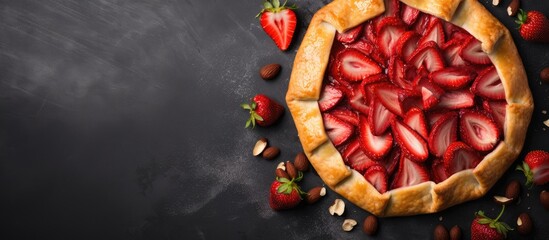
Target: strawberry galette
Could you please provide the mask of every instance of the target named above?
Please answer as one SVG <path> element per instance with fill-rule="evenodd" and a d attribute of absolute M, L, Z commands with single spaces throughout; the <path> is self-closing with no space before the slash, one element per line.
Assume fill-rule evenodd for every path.
<path fill-rule="evenodd" d="M 481 197 L 490 189 L 517 157 L 522 148 L 533 108 L 533 102 L 522 63 L 508 30 L 476 0 L 402 0 L 336 0 L 317 12 L 314 16 L 295 59 L 286 100 L 295 122 L 303 148 L 317 172 L 328 186 L 357 205 L 378 216 L 410 215 L 436 212 L 459 203 Z"/>

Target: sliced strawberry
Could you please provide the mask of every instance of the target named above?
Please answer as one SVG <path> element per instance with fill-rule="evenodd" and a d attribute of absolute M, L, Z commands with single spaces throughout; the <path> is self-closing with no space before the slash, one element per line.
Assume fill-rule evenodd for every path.
<path fill-rule="evenodd" d="M 337 55 L 341 63 L 339 66 L 339 71 L 342 77 L 350 81 L 359 81 L 371 75 L 377 74 L 382 72 L 382 68 L 373 60 L 359 51 L 354 49 L 347 49 L 342 51 Z"/>
<path fill-rule="evenodd" d="M 426 119 L 424 113 L 421 109 L 417 108 L 411 108 L 406 114 L 404 118 L 403 122 L 420 135 L 425 139 L 428 139 L 428 135 L 429 133 L 427 124 Z"/>
<path fill-rule="evenodd" d="M 444 110 L 432 111 L 426 112 L 426 115 L 427 121 L 429 124 L 431 131 L 433 128 L 435 123 L 443 116 L 447 113 L 447 110 L 443 109 Z"/>
<path fill-rule="evenodd" d="M 387 132 L 380 136 L 375 136 L 371 131 L 370 122 L 364 117 L 360 117 L 359 134 L 359 139 L 362 149 L 367 156 L 374 160 L 381 160 L 390 150 L 392 146 L 393 142 L 393 138 L 391 133 Z"/>
<path fill-rule="evenodd" d="M 464 66 L 467 64 L 459 54 L 460 51 L 462 47 L 461 44 L 463 40 L 448 38 L 452 40 L 450 40 L 446 42 L 442 49 L 444 58 L 449 66 Z"/>
<path fill-rule="evenodd" d="M 396 53 L 395 48 L 398 41 L 402 34 L 406 31 L 405 24 L 397 17 L 386 17 L 381 20 L 378 24 L 376 29 L 378 38 L 377 39 L 377 44 L 382 52 L 387 58 L 391 56 Z"/>
<path fill-rule="evenodd" d="M 408 59 L 415 49 L 417 48 L 419 39 L 420 39 L 420 35 L 418 34 L 414 31 L 408 31 L 404 33 L 403 33 L 397 42 L 395 46 L 396 53 L 404 59 Z"/>
<path fill-rule="evenodd" d="M 339 108 L 332 109 L 329 113 L 334 116 L 342 120 L 355 126 L 358 126 L 359 122 L 359 118 L 357 113 L 353 111 L 343 107 L 337 107 Z"/>
<path fill-rule="evenodd" d="M 379 162 L 379 163 L 383 165 L 387 171 L 390 177 L 394 172 L 396 169 L 398 163 L 399 163 L 402 153 L 402 152 L 398 144 L 394 143 L 392 148 L 389 154 Z"/>
<path fill-rule="evenodd" d="M 468 144 L 478 151 L 488 151 L 494 148 L 498 142 L 500 135 L 499 129 L 494 120 L 489 117 L 485 112 L 470 110 L 462 110 L 460 113 L 460 134 L 462 141 Z"/>
<path fill-rule="evenodd" d="M 363 25 L 361 24 L 357 26 L 346 31 L 342 33 L 337 32 L 336 37 L 339 42 L 346 43 L 351 43 L 357 40 L 361 34 L 363 29 Z"/>
<path fill-rule="evenodd" d="M 403 61 L 397 56 L 392 56 L 389 60 L 387 73 L 391 82 L 397 86 L 402 88 L 411 90 L 413 87 L 412 82 L 408 81 L 406 77 L 405 76 L 405 65 Z"/>
<path fill-rule="evenodd" d="M 431 167 L 431 172 L 432 178 L 435 183 L 438 183 L 443 181 L 447 179 L 449 176 L 446 172 L 446 168 L 445 168 L 443 159 L 441 158 L 435 158 L 437 159 L 433 160 Z"/>
<path fill-rule="evenodd" d="M 473 83 L 471 87 L 471 91 L 477 95 L 486 98 L 496 100 L 501 100 L 505 99 L 505 91 L 503 85 L 497 72 L 495 67 L 491 66 L 480 73 Z"/>
<path fill-rule="evenodd" d="M 337 88 L 334 87 L 330 85 L 325 85 L 323 90 L 318 101 L 319 107 L 322 112 L 328 111 L 329 110 L 339 103 L 340 101 L 343 97 L 343 92 Z"/>
<path fill-rule="evenodd" d="M 367 77 L 363 80 L 361 84 L 364 85 L 375 83 L 384 82 L 388 82 L 388 77 L 387 75 L 383 73 L 379 73 L 379 74 L 372 75 Z"/>
<path fill-rule="evenodd" d="M 423 109 L 427 110 L 430 109 L 438 104 L 439 104 L 441 97 L 445 94 L 444 90 L 437 85 L 433 83 L 427 78 L 426 78 L 419 76 L 420 77 L 416 78 L 420 80 L 415 80 L 417 86 L 416 87 L 416 91 L 420 93 L 422 97 L 423 107 Z"/>
<path fill-rule="evenodd" d="M 399 167 L 397 172 L 392 182 L 391 187 L 393 189 L 410 186 L 416 185 L 430 180 L 429 173 L 427 169 L 422 164 L 415 162 L 405 155 L 402 155 L 400 161 Z"/>
<path fill-rule="evenodd" d="M 442 157 L 450 144 L 453 142 L 457 141 L 458 135 L 458 114 L 455 112 L 447 112 L 438 119 L 434 124 L 428 138 L 429 148 L 432 154 L 438 157 Z"/>
<path fill-rule="evenodd" d="M 351 95 L 349 98 L 349 105 L 354 109 L 358 111 L 363 114 L 368 115 L 370 110 L 370 107 L 368 106 L 368 102 L 366 102 L 363 90 L 362 91 L 360 87 L 354 87 Z M 358 86 L 356 85 L 355 85 L 353 86 Z"/>
<path fill-rule="evenodd" d="M 285 5 L 273 7 L 273 5 L 269 3 L 270 7 L 267 7 L 260 12 L 260 24 L 269 37 L 270 36 L 277 46 L 283 51 L 287 50 L 291 42 L 296 26 L 297 20 L 295 12 L 291 9 L 295 9 L 295 6 L 285 6 Z"/>
<path fill-rule="evenodd" d="M 450 91 L 441 96 L 439 104 L 437 106 L 438 108 L 453 109 L 457 109 L 468 108 L 474 106 L 474 94 L 472 93 L 467 89 L 462 90 Z"/>
<path fill-rule="evenodd" d="M 397 17 L 399 16 L 400 8 L 400 1 L 398 0 L 384 0 L 385 11 L 384 12 L 382 16 L 387 17 Z"/>
<path fill-rule="evenodd" d="M 427 42 L 432 41 L 436 42 L 439 47 L 443 46 L 445 42 L 445 37 L 443 25 L 441 20 L 437 18 L 434 18 L 429 24 L 429 26 L 422 38 L 419 40 L 418 45 L 422 45 L 426 43 Z"/>
<path fill-rule="evenodd" d="M 396 120 L 392 122 L 391 127 L 396 140 L 401 147 L 403 152 L 413 160 L 415 161 L 422 162 L 428 158 L 429 154 L 428 146 L 425 140 L 416 132 L 408 126 L 400 121 L 395 119 Z"/>
<path fill-rule="evenodd" d="M 422 13 L 420 12 L 415 23 L 414 23 L 413 27 L 418 34 L 423 35 L 424 35 L 424 33 L 430 24 L 430 21 L 435 18 L 428 14 Z"/>
<path fill-rule="evenodd" d="M 443 24 L 445 35 L 448 39 L 457 40 L 461 42 L 466 38 L 467 38 L 471 35 L 462 28 L 455 25 L 450 22 L 444 21 L 443 20 Z"/>
<path fill-rule="evenodd" d="M 345 149 L 342 154 L 343 159 L 348 166 L 362 174 L 364 174 L 367 169 L 372 166 L 378 164 L 371 159 L 365 154 L 360 145 L 358 138 L 354 138 Z"/>
<path fill-rule="evenodd" d="M 328 136 L 332 142 L 335 146 L 339 146 L 346 141 L 351 137 L 354 131 L 354 127 L 350 124 L 328 113 L 322 114 L 325 128 Z"/>
<path fill-rule="evenodd" d="M 401 18 L 406 24 L 410 26 L 415 23 L 419 15 L 420 11 L 407 5 L 408 4 L 401 4 Z"/>
<path fill-rule="evenodd" d="M 360 51 L 371 58 L 379 64 L 380 66 L 385 67 L 386 65 L 386 60 L 385 56 L 381 53 L 377 46 L 370 41 L 365 39 L 360 40 L 346 46 L 349 48 L 355 49 Z"/>
<path fill-rule="evenodd" d="M 418 93 L 414 91 L 404 90 L 399 94 L 399 100 L 401 107 L 403 113 L 406 113 L 412 109 L 416 108 L 419 109 L 423 110 L 423 102 L 421 94 Z"/>
<path fill-rule="evenodd" d="M 463 170 L 476 168 L 475 167 L 479 164 L 483 157 L 475 150 L 464 143 L 459 141 L 456 141 L 449 145 L 449 146 L 443 157 L 444 166 L 446 170 L 447 175 L 450 176 L 455 173 Z"/>
<path fill-rule="evenodd" d="M 487 64 L 491 63 L 491 61 L 488 55 L 483 51 L 481 46 L 481 42 L 479 41 L 475 38 L 471 36 L 466 40 L 465 41 L 459 53 L 460 56 L 465 60 L 471 63 L 476 64 Z"/>
<path fill-rule="evenodd" d="M 394 119 L 395 115 L 384 106 L 381 102 L 376 99 L 374 99 L 371 106 L 369 115 L 368 116 L 368 120 L 370 124 L 371 131 L 374 135 L 379 136 L 383 135 L 387 129 L 390 125 L 391 121 Z"/>
<path fill-rule="evenodd" d="M 386 170 L 383 166 L 379 165 L 374 165 L 367 169 L 365 173 L 364 174 L 365 179 L 376 188 L 378 192 L 382 194 L 386 192 L 387 191 L 388 179 L 388 174 Z"/>
<path fill-rule="evenodd" d="M 506 110 L 507 105 L 506 101 L 489 101 L 485 100 L 484 102 L 483 100 L 483 106 L 485 110 L 489 113 L 496 122 L 501 131 L 502 130 L 505 122 Z"/>
<path fill-rule="evenodd" d="M 395 114 L 403 117 L 403 113 L 400 105 L 398 99 L 399 95 L 403 90 L 391 84 L 379 84 L 374 90 L 374 94 L 383 105 L 389 110 Z"/>
<path fill-rule="evenodd" d="M 428 72 L 436 71 L 444 68 L 445 64 L 439 48 L 438 47 L 437 43 L 430 41 L 424 44 L 419 46 L 412 54 L 408 60 L 408 62 L 414 66 L 419 69 L 420 67 L 424 66 Z"/>
<path fill-rule="evenodd" d="M 373 43 L 377 42 L 377 37 L 376 28 L 377 20 L 380 18 L 375 18 L 369 21 L 368 21 L 364 27 L 364 32 L 366 39 Z"/>
<path fill-rule="evenodd" d="M 448 67 L 431 73 L 430 76 L 433 82 L 447 90 L 455 90 L 460 89 L 466 86 L 476 77 L 476 73 L 469 68 L 463 67 Z"/>

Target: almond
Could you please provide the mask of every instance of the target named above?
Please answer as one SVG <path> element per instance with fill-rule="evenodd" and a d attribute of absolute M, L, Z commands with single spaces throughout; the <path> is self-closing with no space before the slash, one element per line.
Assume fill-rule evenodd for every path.
<path fill-rule="evenodd" d="M 305 199 L 308 204 L 312 204 L 317 202 L 321 197 L 325 196 L 326 192 L 326 188 L 319 186 L 317 187 L 315 187 L 309 190 L 305 197 Z"/>
<path fill-rule="evenodd" d="M 493 0 L 492 3 L 494 6 L 498 6 L 500 2 L 500 0 Z"/>
<path fill-rule="evenodd" d="M 272 146 L 270 146 L 265 149 L 262 154 L 262 157 L 268 160 L 272 160 L 276 158 L 280 153 L 280 149 L 276 147 Z"/>
<path fill-rule="evenodd" d="M 260 138 L 256 143 L 254 146 L 252 153 L 253 153 L 253 156 L 257 156 L 261 155 L 263 151 L 267 148 L 268 142 L 269 141 L 265 138 Z"/>
<path fill-rule="evenodd" d="M 541 80 L 547 83 L 549 83 L 549 67 L 546 67 L 541 70 L 540 75 Z"/>
<path fill-rule="evenodd" d="M 363 225 L 363 230 L 367 235 L 372 236 L 376 234 L 377 233 L 378 225 L 378 221 L 377 217 L 373 215 L 369 215 L 369 216 L 365 218 Z"/>
<path fill-rule="evenodd" d="M 285 165 L 286 165 L 286 171 L 288 174 L 290 178 L 290 179 L 294 179 L 298 177 L 298 173 L 296 168 L 292 162 L 288 161 L 287 161 Z"/>
<path fill-rule="evenodd" d="M 502 205 L 506 205 L 514 201 L 513 200 L 513 199 L 502 196 L 495 196 L 493 197 L 495 202 L 500 204 Z"/>
<path fill-rule="evenodd" d="M 461 240 L 462 236 L 461 228 L 457 225 L 455 225 L 451 228 L 450 233 L 450 239 L 453 240 Z"/>
<path fill-rule="evenodd" d="M 521 187 L 520 183 L 516 180 L 513 180 L 507 184 L 505 192 L 505 197 L 510 198 L 508 199 L 513 199 L 513 202 L 515 202 L 519 199 L 521 191 Z"/>
<path fill-rule="evenodd" d="M 279 64 L 274 63 L 272 64 L 268 64 L 262 67 L 259 72 L 261 78 L 265 80 L 270 80 L 276 77 L 279 73 L 281 69 L 281 65 Z"/>
<path fill-rule="evenodd" d="M 290 180 L 291 179 L 286 171 L 280 168 L 277 168 L 275 172 L 275 175 L 279 178 L 285 178 Z"/>
<path fill-rule="evenodd" d="M 545 210 L 549 211 L 549 192 L 548 192 L 544 190 L 540 192 L 540 201 L 541 205 L 545 208 Z"/>
<path fill-rule="evenodd" d="M 437 240 L 449 240 L 450 238 L 448 230 L 441 224 L 439 224 L 435 227 L 434 232 L 434 239 Z"/>
<path fill-rule="evenodd" d="M 522 235 L 527 235 L 531 233 L 533 228 L 532 220 L 531 220 L 530 216 L 526 213 L 522 213 L 518 216 L 517 221 L 517 228 L 518 232 Z"/>
<path fill-rule="evenodd" d="M 512 0 L 507 9 L 507 12 L 509 16 L 516 16 L 517 12 L 518 13 L 520 6 L 520 0 Z"/>
<path fill-rule="evenodd" d="M 309 166 L 309 161 L 306 155 L 302 152 L 301 152 L 297 154 L 294 160 L 294 164 L 297 170 L 300 171 L 304 172 L 308 170 Z"/>

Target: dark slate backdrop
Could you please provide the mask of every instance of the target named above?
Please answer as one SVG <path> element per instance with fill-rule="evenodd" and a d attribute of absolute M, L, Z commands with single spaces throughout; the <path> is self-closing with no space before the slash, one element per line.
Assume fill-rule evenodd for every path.
<path fill-rule="evenodd" d="M 300 148 L 294 124 L 288 111 L 278 125 L 269 128 L 243 129 L 247 114 L 238 106 L 257 93 L 264 93 L 283 103 L 294 56 L 312 15 L 330 0 L 310 0 L 290 1 L 298 4 L 298 31 L 288 52 L 280 52 L 262 30 L 255 16 L 260 9 L 261 1 L 171 0 L 0 0 L 0 220 L 0 239 L 370 239 L 357 228 L 349 233 L 340 230 L 343 218 L 353 218 L 361 222 L 369 214 L 349 203 L 344 217 L 335 217 L 328 214 L 328 207 L 338 195 L 331 191 L 318 204 L 280 213 L 271 211 L 266 200 L 277 162 L 293 158 Z M 459 225 L 467 238 L 474 211 L 481 210 L 494 217 L 500 209 L 490 198 L 495 194 L 503 194 L 504 184 L 512 179 L 524 179 L 516 172 L 510 169 L 486 197 L 430 215 L 381 219 L 378 239 L 429 239 L 436 224 Z M 549 117 L 549 84 L 541 83 L 538 74 L 542 67 L 549 66 L 549 45 L 531 44 L 520 39 L 512 19 L 505 12 L 508 1 L 495 8 L 486 0 L 481 0 L 511 31 L 527 70 L 536 105 L 524 150 L 540 149 L 549 150 L 549 129 L 541 123 Z M 548 215 L 538 202 L 539 192 L 545 187 L 537 187 L 523 193 L 521 204 L 509 208 L 503 219 L 513 226 L 517 215 L 524 210 L 532 215 L 537 230 L 528 238 L 545 239 L 549 237 Z M 281 147 L 282 153 L 275 162 L 251 157 L 251 147 L 260 136 L 268 137 L 272 144 Z M 257 71 L 262 65 L 274 62 L 283 64 L 281 75 L 271 83 L 259 79 Z M 549 16 L 549 5 L 539 0 L 521 1 L 526 10 L 538 9 Z M 323 183 L 313 171 L 308 171 L 302 186 L 307 189 Z M 512 231 L 509 238 L 516 239 L 520 236 Z"/>

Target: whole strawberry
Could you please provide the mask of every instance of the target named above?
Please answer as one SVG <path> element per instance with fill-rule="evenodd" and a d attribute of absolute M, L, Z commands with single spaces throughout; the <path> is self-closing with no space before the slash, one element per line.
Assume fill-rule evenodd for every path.
<path fill-rule="evenodd" d="M 293 9 L 296 9 L 295 5 L 290 6 L 286 6 L 286 0 L 281 6 L 279 0 L 266 0 L 263 5 L 264 8 L 261 11 L 256 17 L 260 17 L 260 23 L 265 32 L 270 36 L 278 47 L 280 49 L 283 51 L 287 50 L 291 42 L 296 26 L 296 15 Z"/>
<path fill-rule="evenodd" d="M 541 150 L 534 150 L 536 151 L 531 151 L 526 155 L 522 165 L 518 165 L 516 169 L 523 172 L 526 178 L 526 186 L 530 188 L 535 184 L 540 186 L 549 182 L 549 152 Z"/>
<path fill-rule="evenodd" d="M 518 20 L 515 22 L 519 24 L 519 31 L 521 36 L 526 40 L 536 42 L 549 43 L 549 19 L 542 13 L 538 11 L 530 11 L 526 13 L 520 8 L 518 15 Z"/>
<path fill-rule="evenodd" d="M 471 225 L 471 240 L 501 240 L 505 239 L 509 230 L 514 230 L 510 226 L 503 222 L 498 221 L 502 215 L 505 209 L 505 205 L 503 205 L 502 209 L 496 219 L 493 219 L 486 217 L 482 210 L 475 213 L 476 217 L 473 221 Z"/>
<path fill-rule="evenodd" d="M 302 200 L 301 194 L 307 194 L 303 192 L 297 184 L 296 182 L 300 180 L 302 176 L 302 173 L 298 178 L 294 178 L 290 180 L 286 178 L 277 178 L 271 185 L 269 199 L 269 203 L 271 208 L 276 211 L 290 209 L 296 207 Z"/>
<path fill-rule="evenodd" d="M 258 94 L 253 98 L 251 103 L 245 103 L 241 104 L 241 107 L 246 110 L 249 110 L 250 116 L 246 123 L 245 127 L 247 128 L 250 126 L 255 127 L 256 123 L 261 126 L 265 127 L 271 125 L 278 120 L 284 111 L 284 107 L 275 101 L 266 96 L 262 94 Z"/>

